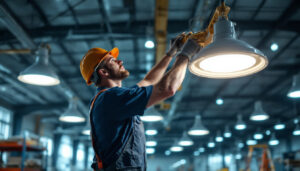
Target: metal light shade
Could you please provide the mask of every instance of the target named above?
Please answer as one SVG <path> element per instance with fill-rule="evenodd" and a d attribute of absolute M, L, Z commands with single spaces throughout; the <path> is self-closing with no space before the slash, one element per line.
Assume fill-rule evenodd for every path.
<path fill-rule="evenodd" d="M 223 138 L 220 131 L 218 131 L 215 139 L 217 143 L 218 142 L 223 142 Z"/>
<path fill-rule="evenodd" d="M 90 135 L 91 129 L 88 123 L 87 124 L 84 128 L 83 127 L 82 134 L 86 135 Z"/>
<path fill-rule="evenodd" d="M 75 100 L 74 99 L 70 101 L 68 108 L 59 118 L 60 121 L 65 122 L 74 123 L 78 123 L 85 122 L 85 118 L 77 109 L 77 105 Z"/>
<path fill-rule="evenodd" d="M 229 138 L 230 138 L 232 134 L 230 130 L 229 131 L 229 127 L 228 124 L 225 128 L 224 135 L 224 137 Z"/>
<path fill-rule="evenodd" d="M 300 128 L 299 124 L 297 124 L 295 130 L 293 131 L 293 135 L 298 136 L 300 135 Z"/>
<path fill-rule="evenodd" d="M 181 152 L 183 149 L 184 148 L 178 145 L 178 141 L 175 141 L 173 145 L 170 147 L 170 151 L 173 152 Z"/>
<path fill-rule="evenodd" d="M 250 117 L 250 120 L 257 121 L 261 121 L 265 120 L 269 118 L 269 115 L 263 110 L 261 101 L 256 101 L 258 102 L 255 102 L 254 106 L 254 110 Z"/>
<path fill-rule="evenodd" d="M 141 115 L 141 120 L 145 122 L 155 122 L 163 120 L 163 118 L 161 114 L 153 107 L 150 107 L 150 108 L 146 110 L 144 115 L 142 117 Z"/>
<path fill-rule="evenodd" d="M 293 81 L 292 86 L 287 95 L 288 97 L 293 98 L 300 98 L 300 74 L 297 75 L 293 77 Z"/>
<path fill-rule="evenodd" d="M 258 129 L 253 136 L 254 139 L 259 140 L 263 139 L 263 133 Z"/>
<path fill-rule="evenodd" d="M 240 113 L 237 117 L 237 119 L 238 117 L 237 122 L 235 126 L 235 129 L 238 130 L 242 130 L 246 129 L 246 125 L 244 121 L 242 120 L 242 116 Z"/>
<path fill-rule="evenodd" d="M 209 148 L 214 148 L 215 146 L 215 144 L 212 137 L 211 137 L 207 145 Z"/>
<path fill-rule="evenodd" d="M 49 53 L 47 48 L 40 47 L 37 53 L 35 63 L 30 66 L 19 74 L 18 79 L 23 82 L 29 84 L 37 85 L 42 86 L 53 86 L 59 84 L 60 82 L 58 77 L 53 70 L 49 68 L 48 63 L 48 57 L 49 59 L 48 53 Z"/>
<path fill-rule="evenodd" d="M 279 144 L 279 141 L 276 137 L 274 132 L 271 136 L 271 139 L 269 141 L 269 145 L 270 145 L 274 146 Z"/>
<path fill-rule="evenodd" d="M 190 139 L 185 131 L 183 134 L 183 135 L 179 141 L 179 145 L 184 146 L 190 146 L 194 144 L 194 143 L 191 138 Z"/>
<path fill-rule="evenodd" d="M 267 58 L 262 52 L 243 41 L 236 39 L 236 35 L 234 25 L 231 21 L 222 18 L 214 24 L 214 33 L 213 42 L 202 49 L 195 55 L 193 57 L 189 66 L 190 72 L 198 76 L 210 78 L 233 78 L 245 76 L 253 74 L 262 70 L 267 66 L 268 62 Z"/>
<path fill-rule="evenodd" d="M 196 136 L 201 136 L 209 134 L 209 130 L 202 124 L 201 120 L 201 116 L 197 115 L 195 121 L 195 122 L 193 126 L 188 132 L 189 135 Z"/>

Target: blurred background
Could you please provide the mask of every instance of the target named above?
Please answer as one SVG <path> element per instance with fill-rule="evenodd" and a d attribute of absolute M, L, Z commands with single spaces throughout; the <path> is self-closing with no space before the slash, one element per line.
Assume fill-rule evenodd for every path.
<path fill-rule="evenodd" d="M 89 136 L 88 112 L 90 99 L 96 94 L 95 86 L 87 86 L 81 76 L 79 66 L 80 61 L 89 48 L 100 47 L 109 50 L 117 46 L 120 51 L 119 57 L 131 74 L 123 83 L 123 86 L 131 86 L 139 82 L 168 49 L 170 40 L 182 32 L 203 30 L 207 27 L 216 8 L 220 4 L 220 0 L 54 0 L 0 0 L 0 131 L 1 171 L 6 168 L 42 170 L 91 170 L 90 165 L 94 154 Z M 300 130 L 299 126 L 300 104 L 300 41 L 299 37 L 300 27 L 300 0 L 226 0 L 226 5 L 230 7 L 229 19 L 235 23 L 237 38 L 250 44 L 264 53 L 268 58 L 269 64 L 263 71 L 244 77 L 228 79 L 215 79 L 199 77 L 188 71 L 180 90 L 172 97 L 147 110 L 144 124 L 147 142 L 148 171 L 182 170 L 209 171 L 225 170 L 236 171 L 248 168 L 255 171 L 263 165 L 269 165 L 270 169 L 290 171 L 300 169 Z M 48 77 L 39 77 L 28 85 L 30 77 L 21 77 L 30 72 L 37 74 L 47 71 Z M 153 122 L 151 115 L 155 115 L 159 121 Z M 252 160 L 247 160 L 248 151 Z M 47 83 L 49 77 L 53 78 Z"/>

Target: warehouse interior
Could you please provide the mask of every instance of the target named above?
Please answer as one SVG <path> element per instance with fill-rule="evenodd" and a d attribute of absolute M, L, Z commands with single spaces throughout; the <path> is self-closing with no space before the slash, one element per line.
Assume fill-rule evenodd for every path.
<path fill-rule="evenodd" d="M 123 60 L 125 68 L 129 70 L 130 76 L 122 82 L 125 87 L 137 84 L 164 54 L 170 46 L 170 41 L 182 32 L 198 32 L 207 28 L 216 9 L 221 4 L 220 0 L 55 0 L 48 1 L 33 0 L 0 0 L 0 141 L 1 161 L 0 170 L 11 168 L 22 170 L 29 168 L 40 170 L 92 170 L 91 165 L 94 155 L 89 132 L 89 107 L 90 101 L 97 91 L 95 85 L 87 86 L 80 73 L 79 65 L 83 56 L 90 48 L 99 47 L 109 50 L 117 46 L 120 52 L 119 59 Z M 234 24 L 237 39 L 246 42 L 262 52 L 267 57 L 268 63 L 265 69 L 253 74 L 234 78 L 208 78 L 195 75 L 188 69 L 184 80 L 180 88 L 174 96 L 146 110 L 145 115 L 162 116 L 162 120 L 155 122 L 144 121 L 146 138 L 147 170 L 152 171 L 182 170 L 195 171 L 231 171 L 248 170 L 257 171 L 267 163 L 270 170 L 295 171 L 300 170 L 300 41 L 300 0 L 226 0 L 225 5 L 231 8 L 228 17 Z M 22 81 L 22 73 L 28 72 L 30 66 L 52 73 L 58 81 L 53 85 L 35 85 L 44 81 L 42 77 L 33 84 Z M 61 119 L 67 115 L 81 116 L 81 119 L 71 122 Z M 190 131 L 198 128 L 203 132 L 194 132 Z M 238 66 L 238 63 L 233 61 L 232 66 Z"/>

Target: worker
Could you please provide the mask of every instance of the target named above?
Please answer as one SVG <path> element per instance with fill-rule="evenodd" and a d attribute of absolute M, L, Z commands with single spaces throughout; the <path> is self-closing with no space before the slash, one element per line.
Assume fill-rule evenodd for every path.
<path fill-rule="evenodd" d="M 90 107 L 90 118 L 92 143 L 95 154 L 95 162 L 91 165 L 96 170 L 113 171 L 111 170 L 142 171 L 146 169 L 145 137 L 143 124 L 139 116 L 143 115 L 145 109 L 165 99 L 174 95 L 176 91 L 182 83 L 185 76 L 187 65 L 189 60 L 195 53 L 199 51 L 200 47 L 195 40 L 190 39 L 183 43 L 185 33 L 181 33 L 173 42 L 165 56 L 150 70 L 142 80 L 132 87 L 122 87 L 122 81 L 129 76 L 129 72 L 124 68 L 122 60 L 118 60 L 119 48 L 114 48 L 109 52 L 101 48 L 93 48 L 88 51 L 80 62 L 80 68 L 82 76 L 88 85 L 94 83 L 97 88 L 97 93 L 92 100 Z M 178 54 L 174 63 L 170 70 L 165 74 L 166 70 L 173 57 L 176 53 Z"/>

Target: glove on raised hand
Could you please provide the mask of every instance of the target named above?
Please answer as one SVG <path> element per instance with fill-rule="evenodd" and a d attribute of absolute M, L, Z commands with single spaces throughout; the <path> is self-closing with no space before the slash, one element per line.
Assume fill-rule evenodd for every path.
<path fill-rule="evenodd" d="M 167 53 L 168 56 L 174 56 L 177 52 L 178 51 L 180 50 L 184 43 L 183 44 L 183 39 L 185 35 L 185 33 L 183 33 L 181 34 L 174 39 L 171 40 L 170 45 L 171 45 Z"/>
<path fill-rule="evenodd" d="M 188 39 L 184 45 L 183 46 L 181 51 L 179 55 L 181 55 L 185 56 L 189 58 L 190 61 L 193 56 L 194 55 L 199 51 L 201 47 L 200 46 L 197 42 L 198 41 L 196 41 L 192 39 Z"/>

